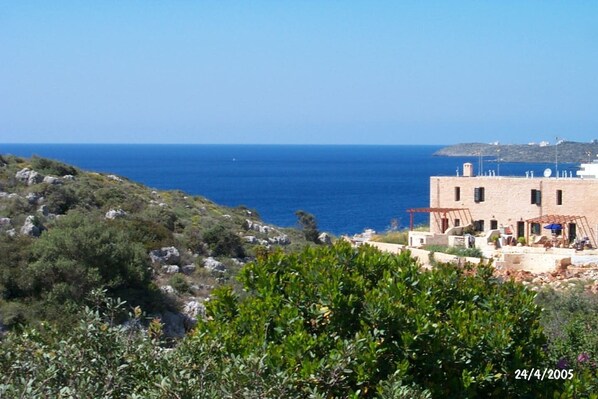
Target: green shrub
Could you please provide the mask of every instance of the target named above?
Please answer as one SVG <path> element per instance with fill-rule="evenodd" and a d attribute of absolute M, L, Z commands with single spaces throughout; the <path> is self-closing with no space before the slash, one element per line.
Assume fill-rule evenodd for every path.
<path fill-rule="evenodd" d="M 143 323 L 142 311 L 135 309 L 127 326 L 115 324 L 115 315 L 122 313 L 124 303 L 109 299 L 81 313 L 80 322 L 65 332 L 46 325 L 20 332 L 12 331 L 0 344 L 0 396 L 38 398 L 52 397 L 207 398 L 223 397 L 270 398 L 405 398 L 428 399 L 434 397 L 468 398 L 491 397 L 525 398 L 532 397 L 595 397 L 590 385 L 595 378 L 588 369 L 582 370 L 569 382 L 546 381 L 534 383 L 514 378 L 514 370 L 551 367 L 543 352 L 544 337 L 539 322 L 540 309 L 533 303 L 534 294 L 518 284 L 494 280 L 490 267 L 458 267 L 443 264 L 436 270 L 424 271 L 406 254 L 396 256 L 381 253 L 368 246 L 355 249 L 341 243 L 331 247 L 309 248 L 301 253 L 286 255 L 279 252 L 261 254 L 259 260 L 244 269 L 241 279 L 248 293 L 240 300 L 231 289 L 219 289 L 207 304 L 210 321 L 201 321 L 196 331 L 173 348 L 164 350 L 160 343 L 161 327 L 157 321 L 151 321 L 146 331 L 138 327 Z"/>
<path fill-rule="evenodd" d="M 135 217 L 129 217 L 122 219 L 116 219 L 110 222 L 117 227 L 125 231 L 130 235 L 132 241 L 142 243 L 147 251 L 167 246 L 171 246 L 175 244 L 175 241 L 172 232 L 162 225 L 151 220 L 142 219 Z"/>
<path fill-rule="evenodd" d="M 136 328 L 114 325 L 114 320 L 111 316 L 116 312 L 121 312 L 124 302 L 108 301 L 106 305 L 106 315 L 102 316 L 97 310 L 87 308 L 80 316 L 81 320 L 66 333 L 48 325 L 43 325 L 38 329 L 26 329 L 23 333 L 11 334 L 0 344 L 0 397 L 55 398 L 119 398 L 128 397 L 135 393 L 135 385 L 143 381 L 149 382 L 153 373 L 159 374 L 159 361 L 162 350 L 150 336 L 143 334 Z M 139 325 L 141 315 L 138 311 L 130 326 Z"/>
<path fill-rule="evenodd" d="M 214 320 L 200 325 L 199 330 L 222 343 L 231 355 L 246 357 L 250 355 L 260 356 L 271 373 L 285 373 L 304 393 L 314 389 L 326 397 L 349 397 L 359 391 L 363 396 L 373 397 L 377 389 L 398 373 L 405 382 L 429 390 L 434 397 L 487 397 L 492 396 L 527 397 L 534 394 L 543 395 L 550 385 L 531 384 L 513 379 L 512 373 L 519 368 L 530 368 L 546 364 L 542 346 L 545 341 L 538 323 L 540 310 L 533 302 L 534 294 L 513 283 L 500 283 L 492 277 L 492 269 L 484 266 L 463 268 L 445 264 L 432 271 L 422 271 L 408 253 L 397 256 L 381 253 L 367 245 L 355 250 L 343 242 L 330 248 L 308 249 L 299 254 L 273 253 L 244 268 L 240 277 L 250 296 L 240 301 L 231 290 L 218 289 L 208 304 L 208 314 Z"/>
<path fill-rule="evenodd" d="M 172 212 L 168 210 L 158 206 L 154 206 L 146 209 L 141 215 L 142 218 L 159 224 L 165 227 L 170 231 L 174 231 L 176 226 L 177 220 L 177 216 Z"/>
<path fill-rule="evenodd" d="M 299 224 L 303 230 L 306 240 L 316 243 L 319 243 L 318 236 L 319 238 L 319 232 L 315 216 L 308 212 L 301 210 L 294 212 L 298 219 Z"/>
<path fill-rule="evenodd" d="M 34 155 L 31 159 L 32 168 L 40 173 L 48 175 L 64 176 L 65 175 L 78 175 L 78 170 L 71 166 L 57 161 L 38 157 Z"/>
<path fill-rule="evenodd" d="M 55 303 L 61 303 L 65 301 L 81 302 L 90 290 L 97 288 L 106 288 L 110 291 L 125 288 L 145 288 L 150 280 L 149 261 L 143 246 L 133 241 L 126 230 L 116 228 L 107 221 L 90 219 L 78 212 L 71 213 L 58 221 L 55 227 L 42 235 L 32 246 L 33 262 L 29 263 L 26 270 L 29 278 L 28 287 L 32 296 L 45 299 Z"/>
<path fill-rule="evenodd" d="M 552 289 L 544 289 L 539 292 L 536 300 L 538 304 L 544 308 L 541 320 L 545 330 L 549 343 L 546 350 L 549 356 L 551 367 L 563 367 L 574 370 L 574 380 L 568 382 L 564 392 L 573 389 L 575 394 L 585 398 L 584 393 L 598 392 L 598 295 L 580 290 L 557 291 Z"/>
<path fill-rule="evenodd" d="M 483 252 L 478 248 L 471 248 L 451 247 L 440 245 L 425 245 L 424 249 L 431 252 L 439 252 L 462 257 L 466 257 L 483 258 Z"/>
<path fill-rule="evenodd" d="M 119 187 L 103 187 L 96 190 L 94 194 L 95 202 L 100 206 L 105 208 L 118 207 L 122 207 L 124 203 L 128 200 L 128 193 L 123 189 Z"/>
<path fill-rule="evenodd" d="M 213 255 L 216 256 L 245 257 L 245 253 L 241 239 L 237 234 L 222 225 L 218 225 L 206 231 L 203 235 L 203 241 L 208 245 L 211 250 Z"/>
<path fill-rule="evenodd" d="M 189 289 L 189 285 L 184 276 L 183 274 L 177 273 L 170 277 L 169 281 L 169 285 L 170 285 L 178 292 L 182 294 L 186 293 Z"/>
<path fill-rule="evenodd" d="M 21 236 L 11 237 L 1 233 L 0 238 L 0 299 L 9 300 L 25 297 L 25 293 L 23 287 L 23 281 L 27 278 L 26 267 L 29 260 L 29 255 L 33 238 L 26 236 Z"/>
<path fill-rule="evenodd" d="M 379 242 L 395 244 L 404 245 L 408 245 L 408 240 L 409 230 L 403 230 L 401 231 L 390 231 L 380 235 L 376 235 L 372 237 L 372 241 Z"/>
<path fill-rule="evenodd" d="M 73 208 L 77 205 L 79 200 L 72 188 L 59 185 L 49 185 L 44 193 L 45 199 L 45 204 L 49 207 L 49 212 L 57 214 L 65 214 L 69 210 Z"/>

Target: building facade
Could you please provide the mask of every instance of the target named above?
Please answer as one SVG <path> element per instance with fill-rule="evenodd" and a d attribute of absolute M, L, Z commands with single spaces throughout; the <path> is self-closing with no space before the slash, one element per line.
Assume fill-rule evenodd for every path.
<path fill-rule="evenodd" d="M 448 228 L 466 225 L 472 223 L 476 231 L 487 231 L 491 229 L 508 228 L 516 237 L 526 237 L 536 235 L 551 234 L 542 224 L 550 220 L 550 215 L 561 216 L 553 219 L 562 221 L 569 240 L 586 236 L 591 236 L 593 242 L 597 242 L 598 222 L 598 179 L 584 179 L 576 177 L 513 177 L 491 176 L 473 176 L 470 165 L 465 164 L 463 176 L 430 177 L 430 209 L 460 209 L 467 210 L 467 220 L 461 220 L 465 212 L 430 213 L 430 232 L 443 234 Z"/>

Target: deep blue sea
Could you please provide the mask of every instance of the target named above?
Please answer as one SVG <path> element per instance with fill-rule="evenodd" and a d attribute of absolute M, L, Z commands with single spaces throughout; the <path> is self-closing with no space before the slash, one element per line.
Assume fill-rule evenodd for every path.
<path fill-rule="evenodd" d="M 0 153 L 29 157 L 34 154 L 63 161 L 87 170 L 118 174 L 157 189 L 180 189 L 190 194 L 203 196 L 217 203 L 230 206 L 244 205 L 257 210 L 265 221 L 282 226 L 296 226 L 295 210 L 302 209 L 315 215 L 321 230 L 337 234 L 362 232 L 365 227 L 381 231 L 390 227 L 391 220 L 396 219 L 403 228 L 409 225 L 408 208 L 429 206 L 429 177 L 435 175 L 455 175 L 465 161 L 474 163 L 474 171 L 478 171 L 480 160 L 476 157 L 435 157 L 431 155 L 442 146 L 258 145 L 162 145 L 0 144 Z M 525 175 L 525 171 L 533 170 L 536 177 L 553 164 L 513 164 L 500 163 L 500 175 Z M 497 169 L 497 163 L 487 160 L 483 163 L 485 171 Z M 427 223 L 428 215 L 416 214 L 415 223 Z M 575 171 L 575 165 L 563 165 L 559 168 Z"/>

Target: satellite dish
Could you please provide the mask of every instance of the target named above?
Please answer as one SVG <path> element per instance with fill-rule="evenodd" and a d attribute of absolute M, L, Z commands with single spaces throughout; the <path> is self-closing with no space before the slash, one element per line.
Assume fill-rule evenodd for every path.
<path fill-rule="evenodd" d="M 552 172 L 550 168 L 546 168 L 543 173 L 544 177 L 548 177 L 547 178 L 551 176 Z"/>

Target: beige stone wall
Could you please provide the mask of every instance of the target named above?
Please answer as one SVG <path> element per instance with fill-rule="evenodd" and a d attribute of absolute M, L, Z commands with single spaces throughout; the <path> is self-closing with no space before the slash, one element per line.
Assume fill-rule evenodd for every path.
<path fill-rule="evenodd" d="M 595 239 L 598 225 L 598 179 L 562 178 L 539 178 L 481 176 L 477 177 L 430 177 L 430 207 L 455 208 L 469 208 L 473 220 L 484 220 L 484 230 L 490 229 L 491 221 L 496 219 L 498 226 L 511 226 L 516 234 L 517 222 L 541 216 L 554 214 L 563 215 L 585 216 L 593 232 Z M 440 228 L 437 214 L 430 214 L 430 232 L 440 232 Z M 531 204 L 531 189 L 541 190 L 542 194 L 541 205 Z M 474 191 L 475 187 L 484 187 L 485 197 L 483 202 L 475 203 L 474 198 Z M 562 190 L 562 205 L 557 205 L 557 190 Z M 460 187 L 460 200 L 455 200 L 455 187 Z M 449 227 L 454 225 L 453 217 L 449 217 Z M 549 234 L 549 230 L 542 229 L 542 233 Z M 525 228 L 527 233 L 527 224 Z"/>
<path fill-rule="evenodd" d="M 409 251 L 412 257 L 416 259 L 423 267 L 431 267 L 430 262 L 430 252 L 426 250 L 414 248 L 409 248 L 402 245 L 369 241 L 366 243 L 383 251 L 399 254 L 405 251 Z M 466 262 L 476 264 L 481 263 L 483 259 L 471 257 L 459 257 L 459 256 L 436 252 L 434 255 L 434 261 L 447 263 L 449 262 L 462 264 Z"/>

